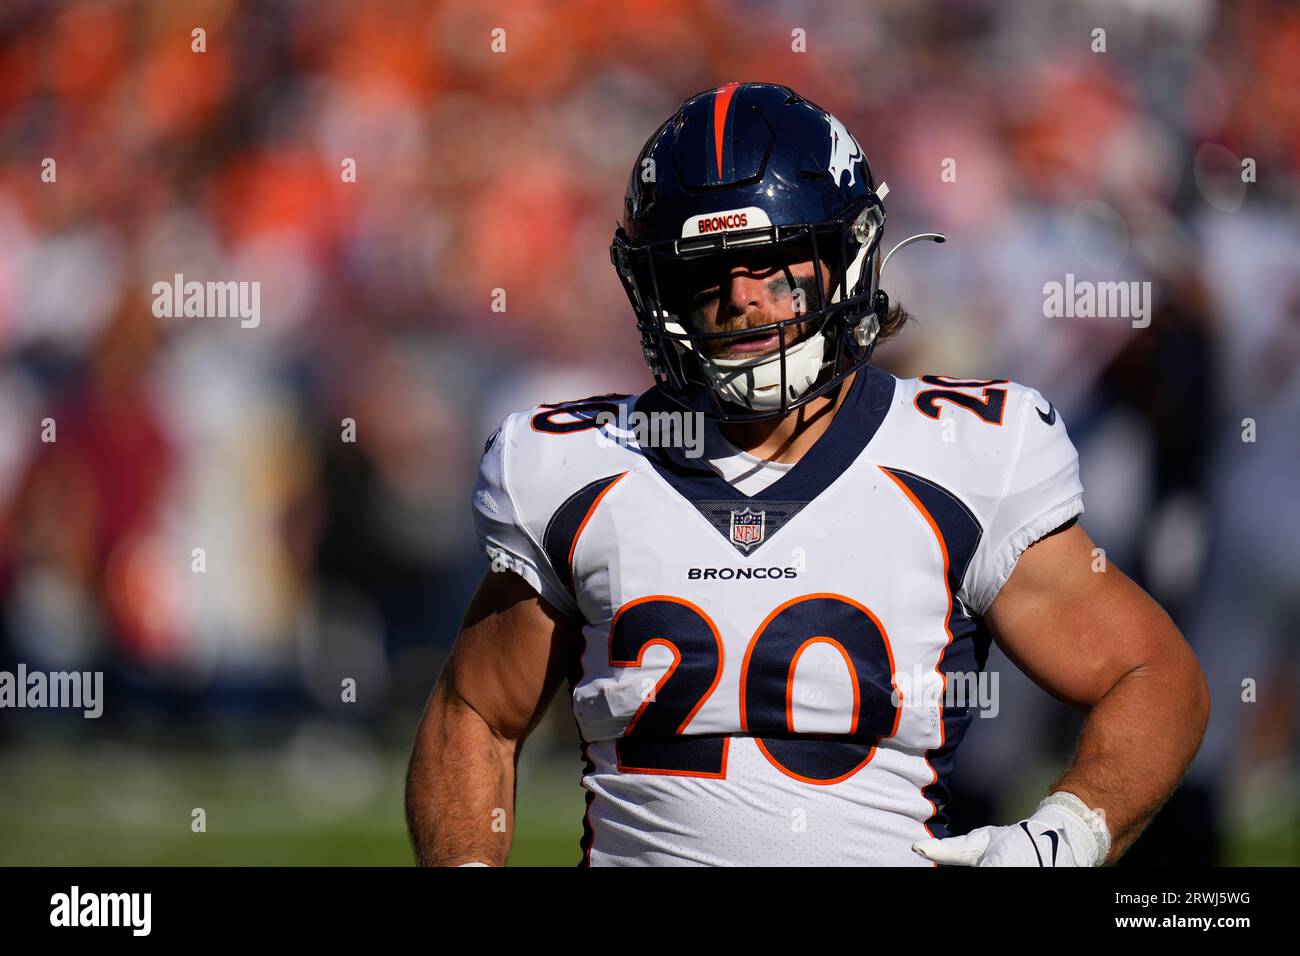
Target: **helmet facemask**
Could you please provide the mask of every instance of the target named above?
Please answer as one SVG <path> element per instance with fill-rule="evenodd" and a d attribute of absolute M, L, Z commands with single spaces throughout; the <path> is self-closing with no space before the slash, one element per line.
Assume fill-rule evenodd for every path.
<path fill-rule="evenodd" d="M 880 326 L 876 306 L 884 210 L 874 193 L 849 218 L 827 222 L 772 226 L 633 245 L 620 230 L 610 252 L 636 313 L 646 360 L 665 392 L 685 405 L 679 395 L 694 399 L 689 406 L 723 422 L 780 417 L 828 392 L 869 358 Z M 703 332 L 690 323 L 687 293 L 701 268 L 727 276 L 736 263 L 745 263 L 756 255 L 766 263 L 754 273 L 784 274 L 788 292 L 794 301 L 790 317 L 754 326 Z M 713 355 L 717 341 L 776 334 L 778 347 L 754 358 Z M 789 264 L 811 261 L 812 277 L 792 277 Z M 806 325 L 800 338 L 787 342 L 790 327 Z M 829 277 L 829 296 L 814 278 Z M 719 285 L 718 310 L 723 308 L 726 285 Z"/>

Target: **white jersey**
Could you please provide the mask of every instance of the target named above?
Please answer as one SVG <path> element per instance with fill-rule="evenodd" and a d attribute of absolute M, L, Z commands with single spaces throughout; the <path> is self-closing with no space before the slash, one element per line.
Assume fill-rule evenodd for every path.
<path fill-rule="evenodd" d="M 974 713 L 973 701 L 957 707 L 942 693 L 954 674 L 975 675 L 983 668 L 990 640 L 980 621 L 1027 546 L 1072 520 L 1083 508 L 1076 453 L 1056 412 L 1036 391 L 1001 380 L 900 379 L 868 366 L 855 374 L 840 410 L 818 442 L 779 479 L 746 496 L 713 469 L 675 449 L 649 448 L 595 419 L 601 412 L 664 411 L 671 407 L 655 388 L 638 397 L 605 396 L 511 414 L 488 443 L 473 501 L 479 540 L 495 567 L 518 572 L 551 604 L 581 621 L 584 641 L 570 674 L 572 709 L 584 743 L 586 811 L 582 860 L 589 865 L 930 865 L 909 850 L 914 840 L 947 835 L 945 807 L 955 750 Z"/>

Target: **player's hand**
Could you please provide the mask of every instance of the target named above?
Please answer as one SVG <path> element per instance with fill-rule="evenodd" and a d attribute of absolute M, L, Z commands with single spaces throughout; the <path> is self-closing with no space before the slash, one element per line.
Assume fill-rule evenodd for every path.
<path fill-rule="evenodd" d="M 1071 867 L 1100 865 L 1109 853 L 1110 837 L 1101 814 L 1089 808 L 1073 794 L 1058 792 L 1045 799 L 1031 817 L 1009 826 L 989 826 L 978 828 L 964 835 L 941 839 L 927 839 L 913 844 L 913 851 L 935 863 L 962 866 L 998 866 Z"/>

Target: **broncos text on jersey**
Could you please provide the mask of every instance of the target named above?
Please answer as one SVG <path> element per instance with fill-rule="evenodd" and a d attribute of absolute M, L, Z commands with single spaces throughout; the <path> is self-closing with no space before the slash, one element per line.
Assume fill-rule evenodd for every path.
<path fill-rule="evenodd" d="M 919 838 L 947 836 L 948 775 L 974 709 L 922 693 L 904 676 L 922 672 L 942 687 L 952 674 L 978 674 L 986 660 L 990 639 L 981 619 L 1026 547 L 1083 511 L 1076 452 L 1054 408 L 1035 391 L 1004 380 L 900 379 L 868 365 L 854 375 L 844 402 L 822 438 L 785 475 L 748 498 L 697 459 L 612 436 L 596 420 L 602 411 L 668 409 L 659 391 L 540 407 L 509 415 L 486 448 L 473 501 L 478 540 L 497 568 L 519 572 L 550 604 L 580 620 L 584 639 L 570 674 L 572 710 L 582 736 L 587 798 L 582 852 L 588 865 L 929 865 L 909 849 Z"/>

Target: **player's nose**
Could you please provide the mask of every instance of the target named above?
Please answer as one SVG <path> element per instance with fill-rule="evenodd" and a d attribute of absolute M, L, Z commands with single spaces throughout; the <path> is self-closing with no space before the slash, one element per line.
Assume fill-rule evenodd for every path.
<path fill-rule="evenodd" d="M 752 308 L 764 309 L 767 304 L 767 280 L 761 279 L 746 271 L 734 271 L 729 277 L 729 304 L 734 313 L 743 315 Z"/>

